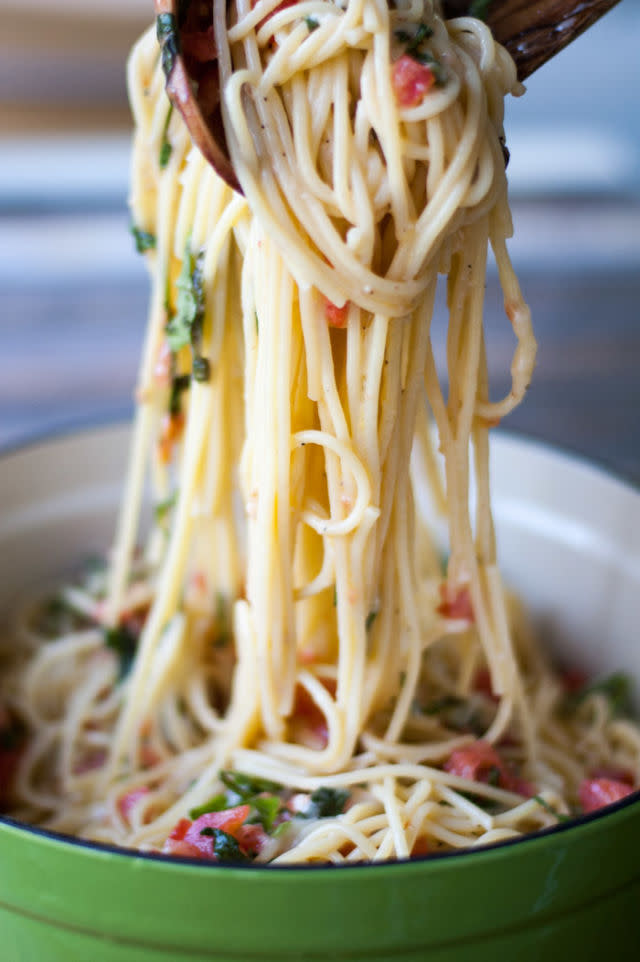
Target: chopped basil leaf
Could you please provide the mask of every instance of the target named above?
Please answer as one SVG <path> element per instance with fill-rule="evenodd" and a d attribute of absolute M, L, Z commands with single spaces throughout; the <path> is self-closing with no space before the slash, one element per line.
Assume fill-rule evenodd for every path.
<path fill-rule="evenodd" d="M 372 610 L 367 615 L 365 623 L 365 627 L 366 631 L 370 630 L 378 614 L 378 611 Z"/>
<path fill-rule="evenodd" d="M 208 359 L 198 355 L 193 358 L 192 369 L 192 375 L 195 380 L 199 382 L 207 382 L 210 377 L 210 364 Z"/>
<path fill-rule="evenodd" d="M 433 700 L 426 705 L 421 709 L 422 713 L 429 715 L 436 715 L 449 708 L 464 705 L 465 701 L 457 696 L 447 694 Z"/>
<path fill-rule="evenodd" d="M 489 8 L 491 0 L 472 0 L 469 7 L 468 15 L 475 18 L 486 22 Z"/>
<path fill-rule="evenodd" d="M 498 787 L 500 785 L 501 777 L 501 769 L 497 766 L 493 766 L 487 771 L 486 782 L 487 784 L 494 787 Z"/>
<path fill-rule="evenodd" d="M 169 162 L 172 151 L 172 146 L 168 139 L 168 130 L 173 112 L 173 105 L 170 104 L 163 129 L 163 132 L 158 161 L 161 169 L 165 169 Z"/>
<path fill-rule="evenodd" d="M 200 833 L 201 836 L 213 837 L 213 852 L 219 861 L 228 861 L 243 862 L 248 861 L 247 856 L 242 852 L 236 839 L 231 835 L 218 828 L 206 827 Z"/>
<path fill-rule="evenodd" d="M 166 516 L 174 506 L 177 500 L 178 492 L 174 491 L 169 497 L 160 502 L 155 506 L 154 513 L 156 521 L 160 522 L 164 520 Z"/>
<path fill-rule="evenodd" d="M 319 22 L 314 18 L 309 16 L 305 18 L 305 22 L 310 33 L 316 30 L 319 26 Z"/>
<path fill-rule="evenodd" d="M 250 803 L 252 811 L 246 820 L 246 824 L 260 824 L 268 834 L 272 832 L 275 820 L 282 808 L 282 801 L 275 795 L 259 795 L 252 799 Z"/>
<path fill-rule="evenodd" d="M 143 253 L 156 247 L 156 239 L 155 235 L 139 228 L 134 224 L 132 224 L 130 230 L 134 238 L 136 251 L 139 253 Z"/>
<path fill-rule="evenodd" d="M 161 43 L 168 37 L 176 33 L 176 23 L 175 16 L 170 13 L 162 13 L 157 16 L 156 23 L 156 34 L 158 42 Z"/>
<path fill-rule="evenodd" d="M 631 681 L 628 675 L 622 672 L 618 672 L 606 677 L 586 686 L 578 691 L 570 694 L 564 699 L 562 707 L 565 713 L 573 713 L 590 696 L 596 694 L 603 695 L 608 702 L 611 714 L 616 715 L 627 714 L 631 713 L 631 692 L 632 688 Z"/>
<path fill-rule="evenodd" d="M 413 51 L 408 55 L 418 62 L 430 68 L 437 86 L 444 86 L 447 81 L 447 76 L 446 72 L 440 63 L 427 52 Z"/>
<path fill-rule="evenodd" d="M 532 797 L 539 805 L 555 817 L 559 822 L 563 822 L 571 820 L 572 816 L 559 812 L 552 806 L 540 795 L 536 795 Z"/>
<path fill-rule="evenodd" d="M 177 281 L 178 290 L 176 312 L 167 325 L 166 330 L 168 342 L 171 350 L 175 352 L 190 344 L 197 344 L 201 335 L 204 312 L 204 296 L 202 284 L 202 275 L 199 259 L 193 256 L 190 249 L 190 241 L 188 240 L 185 247 L 181 271 Z"/>
<path fill-rule="evenodd" d="M 217 812 L 225 810 L 229 807 L 226 794 L 222 793 L 214 796 L 200 806 L 194 808 L 189 811 L 189 817 L 194 821 L 203 815 L 213 812 Z"/>
<path fill-rule="evenodd" d="M 130 672 L 135 656 L 137 645 L 137 637 L 124 626 L 116 626 L 118 627 L 104 629 L 104 643 L 109 648 L 118 656 L 119 664 L 119 681 L 123 680 Z"/>
<path fill-rule="evenodd" d="M 173 416 L 177 416 L 181 410 L 181 393 L 189 388 L 191 381 L 189 374 L 183 374 L 179 375 L 175 375 L 172 380 L 169 403 L 169 413 Z"/>
<path fill-rule="evenodd" d="M 53 638 L 78 627 L 84 620 L 62 596 L 56 596 L 47 600 L 38 610 L 33 622 L 34 629 L 48 638 Z"/>
<path fill-rule="evenodd" d="M 395 36 L 398 41 L 405 45 L 405 49 L 408 54 L 413 54 L 419 48 L 423 41 L 433 35 L 433 29 L 423 22 L 420 22 L 414 35 L 404 30 L 399 30 L 395 31 Z"/>
<path fill-rule="evenodd" d="M 232 793 L 233 798 L 229 800 L 231 806 L 252 801 L 255 796 L 264 792 L 272 794 L 282 790 L 282 786 L 266 779 L 256 778 L 244 773 L 228 770 L 222 770 L 219 774 L 220 779 L 228 790 Z"/>
<path fill-rule="evenodd" d="M 310 804 L 304 813 L 300 813 L 301 817 L 308 819 L 313 819 L 338 816 L 343 813 L 346 804 L 351 794 L 345 790 L 326 787 L 322 787 L 313 791 L 310 797 Z"/>
<path fill-rule="evenodd" d="M 156 30 L 157 38 L 161 46 L 163 71 L 167 80 L 168 80 L 172 72 L 180 49 L 179 38 L 175 16 L 168 13 L 161 13 L 156 20 Z"/>

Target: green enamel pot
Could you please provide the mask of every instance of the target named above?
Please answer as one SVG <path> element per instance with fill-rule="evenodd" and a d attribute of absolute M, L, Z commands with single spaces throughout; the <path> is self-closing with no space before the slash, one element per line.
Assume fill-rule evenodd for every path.
<path fill-rule="evenodd" d="M 640 959 L 640 801 L 635 794 L 608 809 L 521 840 L 471 851 L 399 863 L 351 867 L 233 868 L 119 851 L 113 848 L 83 843 L 0 819 L 0 961 L 5 962 L 150 962 L 176 960 L 231 962 L 325 962 L 341 960 L 459 962 Z M 595 674 L 622 669 L 640 682 L 640 493 L 595 468 L 537 444 L 498 434 L 492 454 L 495 512 L 502 562 L 509 582 L 526 598 L 565 657 Z M 62 577 L 84 557 L 109 545 L 126 455 L 126 429 L 115 427 L 50 441 L 5 456 L 0 463 L 0 606 L 10 607 L 23 587 Z"/>

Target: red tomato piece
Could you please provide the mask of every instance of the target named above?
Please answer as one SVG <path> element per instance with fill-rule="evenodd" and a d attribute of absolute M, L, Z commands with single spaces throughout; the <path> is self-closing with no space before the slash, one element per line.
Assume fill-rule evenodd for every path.
<path fill-rule="evenodd" d="M 443 583 L 440 587 L 441 602 L 437 609 L 438 614 L 450 619 L 459 620 L 466 620 L 470 622 L 474 622 L 474 614 L 470 596 L 469 590 L 467 585 L 455 586 L 451 586 L 447 583 Z"/>
<path fill-rule="evenodd" d="M 202 858 L 204 857 L 203 853 L 195 846 L 185 841 L 185 836 L 192 823 L 188 818 L 181 818 L 163 845 L 163 853 L 179 856 Z"/>
<path fill-rule="evenodd" d="M 492 745 L 487 742 L 480 740 L 472 744 L 461 748 L 454 751 L 443 767 L 445 771 L 466 779 L 487 784 L 495 784 L 499 787 L 530 798 L 535 792 L 534 786 L 530 783 L 509 771 L 504 761 Z"/>
<path fill-rule="evenodd" d="M 158 442 L 158 449 L 160 460 L 165 464 L 169 464 L 172 458 L 174 445 L 178 442 L 182 435 L 185 423 L 184 414 L 180 413 L 175 415 L 165 415 L 162 420 L 160 435 Z"/>
<path fill-rule="evenodd" d="M 581 670 L 577 668 L 567 668 L 562 671 L 560 676 L 564 689 L 569 693 L 574 693 L 583 689 L 586 685 L 588 681 L 587 675 Z"/>
<path fill-rule="evenodd" d="M 424 837 L 417 837 L 410 854 L 413 857 L 425 856 L 429 854 L 429 845 L 427 839 Z"/>
<path fill-rule="evenodd" d="M 620 800 L 633 792 L 634 788 L 626 782 L 611 778 L 585 778 L 580 786 L 579 793 L 580 804 L 584 813 L 590 813 Z"/>
<path fill-rule="evenodd" d="M 237 838 L 239 829 L 250 813 L 250 805 L 243 805 L 218 812 L 212 812 L 204 814 L 197 819 L 188 827 L 184 836 L 184 840 L 199 849 L 205 857 L 213 858 L 213 837 L 201 834 L 202 830 L 206 828 L 218 829 Z"/>
<path fill-rule="evenodd" d="M 237 830 L 235 836 L 242 850 L 247 854 L 258 854 L 269 840 L 269 837 L 260 824 L 243 824 Z"/>
<path fill-rule="evenodd" d="M 397 102 L 402 107 L 412 107 L 420 104 L 435 82 L 435 77 L 430 67 L 405 54 L 393 63 L 392 70 L 392 83 Z"/>
<path fill-rule="evenodd" d="M 329 732 L 325 716 L 304 687 L 297 684 L 295 692 L 295 700 L 292 720 L 297 723 L 298 733 L 303 736 L 308 733 L 311 737 L 316 748 L 321 749 L 325 748 L 328 743 Z M 323 685 L 335 698 L 336 686 L 334 679 L 321 679 Z"/>
<path fill-rule="evenodd" d="M 445 771 L 472 781 L 487 782 L 492 772 L 497 770 L 500 780 L 502 780 L 504 764 L 502 760 L 492 745 L 487 742 L 479 740 L 474 743 L 454 751 L 443 767 Z"/>
<path fill-rule="evenodd" d="M 634 773 L 630 770 L 617 767 L 603 767 L 595 769 L 589 772 L 589 777 L 593 779 L 606 779 L 619 781 L 633 787 L 635 783 L 635 778 Z"/>
<path fill-rule="evenodd" d="M 135 806 L 145 795 L 149 794 L 149 788 L 144 785 L 127 793 L 118 800 L 117 805 L 118 810 L 124 819 L 128 821 L 130 813 Z"/>
<path fill-rule="evenodd" d="M 482 668 L 477 671 L 474 678 L 473 686 L 473 690 L 486 696 L 494 701 L 498 701 L 500 699 L 495 694 L 492 687 L 491 674 L 487 668 Z"/>
<path fill-rule="evenodd" d="M 337 328 L 343 328 L 347 325 L 348 317 L 349 303 L 348 301 L 341 307 L 326 299 L 325 308 L 325 316 L 329 326 Z"/>

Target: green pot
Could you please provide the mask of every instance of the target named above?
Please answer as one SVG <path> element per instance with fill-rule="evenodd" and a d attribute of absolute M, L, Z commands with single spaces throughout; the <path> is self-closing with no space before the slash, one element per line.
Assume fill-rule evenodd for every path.
<path fill-rule="evenodd" d="M 458 854 L 373 866 L 289 868 L 233 868 L 125 852 L 75 841 L 0 819 L 0 962 L 206 962 L 268 962 L 340 960 L 458 962 L 561 962 L 640 958 L 640 801 L 633 795 L 607 810 L 519 841 Z M 632 643 L 637 630 L 640 589 L 640 494 L 597 470 L 536 445 L 502 437 L 492 451 L 496 516 L 501 552 L 508 576 L 563 638 L 565 655 L 592 671 L 623 669 L 640 680 L 640 655 Z M 5 457 L 0 470 L 0 606 L 9 604 L 20 586 L 59 574 L 88 552 L 108 544 L 124 461 L 125 431 L 113 428 L 51 442 Z"/>
<path fill-rule="evenodd" d="M 233 962 L 284 962 L 288 960 L 337 960 L 460 962 L 564 960 L 601 960 L 608 957 L 635 959 L 640 951 L 640 802 L 621 802 L 614 811 L 522 841 L 457 855 L 376 866 L 288 868 L 227 868 L 149 856 L 138 856 L 62 840 L 9 824 L 0 826 L 0 929 L 5 958 L 11 962 L 59 962 L 154 962 L 174 960 Z"/>

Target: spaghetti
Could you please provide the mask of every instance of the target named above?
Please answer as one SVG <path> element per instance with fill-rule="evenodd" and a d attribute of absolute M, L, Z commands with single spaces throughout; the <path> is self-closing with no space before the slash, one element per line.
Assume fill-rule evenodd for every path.
<path fill-rule="evenodd" d="M 17 815 L 57 830 L 123 846 L 234 861 L 372 861 L 495 842 L 551 824 L 602 791 L 609 802 L 633 790 L 640 767 L 639 730 L 611 711 L 611 684 L 571 697 L 538 648 L 516 600 L 506 596 L 499 573 L 489 495 L 489 430 L 523 398 L 535 363 L 531 322 L 506 250 L 511 230 L 503 149 L 503 97 L 520 91 L 511 59 L 477 19 L 442 20 L 430 4 L 351 0 L 344 6 L 322 0 L 237 2 L 235 22 L 227 26 L 225 0 L 216 0 L 214 11 L 226 138 L 244 196 L 235 195 L 205 162 L 166 99 L 160 53 L 154 30 L 142 36 L 129 61 L 129 88 L 135 120 L 132 201 L 138 245 L 147 251 L 152 283 L 149 325 L 141 365 L 129 473 L 110 567 L 61 595 L 68 629 L 43 642 L 43 608 L 34 606 L 17 627 L 32 655 L 5 674 L 5 710 L 30 729 L 13 785 Z M 516 343 L 509 396 L 490 401 L 483 327 L 483 295 L 488 247 L 493 250 Z M 447 275 L 447 393 L 438 379 L 429 331 L 438 275 Z M 145 479 L 151 471 L 156 515 L 142 555 L 136 552 Z M 446 514 L 449 538 L 446 574 L 425 514 Z M 208 36 L 196 23 L 198 45 Z"/>

